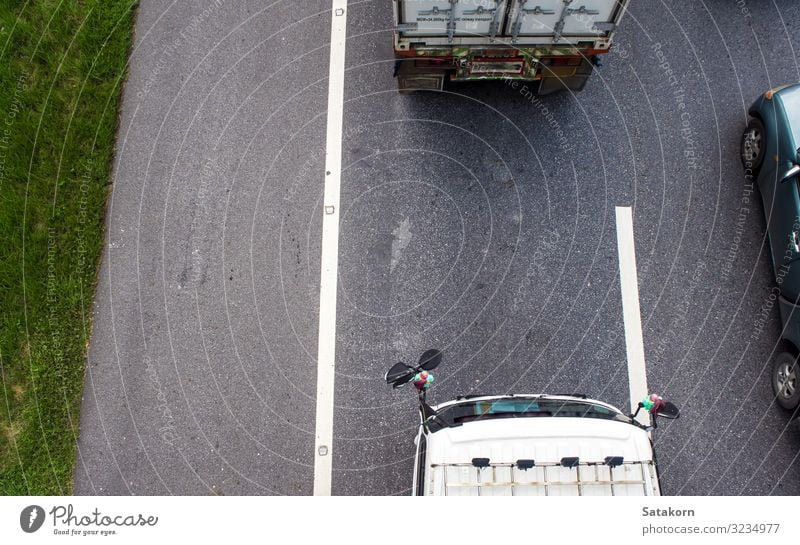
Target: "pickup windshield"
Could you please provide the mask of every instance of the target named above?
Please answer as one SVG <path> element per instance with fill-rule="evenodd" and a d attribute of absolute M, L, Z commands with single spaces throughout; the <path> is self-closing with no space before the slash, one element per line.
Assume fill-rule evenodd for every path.
<path fill-rule="evenodd" d="M 499 399 L 470 401 L 456 404 L 437 411 L 436 415 L 427 421 L 431 432 L 447 427 L 453 427 L 469 422 L 500 418 L 559 417 L 598 418 L 630 423 L 630 419 L 623 415 L 606 407 L 585 401 L 538 398 L 503 398 Z"/>

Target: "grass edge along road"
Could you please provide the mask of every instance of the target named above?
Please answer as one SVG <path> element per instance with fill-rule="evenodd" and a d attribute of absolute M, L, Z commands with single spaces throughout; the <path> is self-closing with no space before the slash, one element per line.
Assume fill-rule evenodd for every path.
<path fill-rule="evenodd" d="M 0 495 L 48 495 L 71 494 L 86 356 L 91 328 L 91 308 L 103 238 L 104 210 L 109 189 L 121 90 L 132 38 L 135 0 L 40 0 L 36 2 L 10 0 L 0 3 L 0 252 L 0 426 Z"/>

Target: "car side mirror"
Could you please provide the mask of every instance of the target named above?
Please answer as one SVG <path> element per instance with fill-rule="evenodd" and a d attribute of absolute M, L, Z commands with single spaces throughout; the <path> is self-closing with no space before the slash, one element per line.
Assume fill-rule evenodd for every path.
<path fill-rule="evenodd" d="M 636 418 L 641 409 L 648 411 L 653 417 L 653 427 L 657 426 L 656 420 L 659 417 L 670 419 L 677 419 L 680 414 L 679 408 L 671 402 L 665 400 L 659 395 L 654 393 L 647 396 L 639 403 L 637 409 L 633 414 L 629 415 L 632 420 Z"/>
<path fill-rule="evenodd" d="M 416 373 L 415 369 L 402 362 L 398 362 L 389 369 L 384 377 L 387 383 L 391 385 L 395 389 L 411 381 Z"/>
<path fill-rule="evenodd" d="M 419 360 L 418 367 L 419 369 L 428 370 L 432 370 L 439 366 L 442 360 L 442 351 L 435 349 L 430 349 L 423 353 Z"/>
<path fill-rule="evenodd" d="M 431 349 L 426 351 L 421 355 L 418 365 L 414 367 L 403 362 L 399 362 L 395 364 L 388 370 L 384 376 L 385 381 L 394 388 L 398 388 L 410 382 L 414 381 L 414 385 L 424 398 L 424 391 L 430 388 L 434 380 L 432 370 L 439 366 L 442 361 L 443 356 L 441 351 L 437 349 Z"/>
<path fill-rule="evenodd" d="M 656 411 L 656 416 L 665 418 L 670 419 L 676 419 L 680 416 L 680 412 L 678 407 L 671 402 L 667 401 Z"/>
<path fill-rule="evenodd" d="M 800 173 L 800 165 L 796 164 L 783 174 L 780 180 L 780 184 L 787 181 Z"/>

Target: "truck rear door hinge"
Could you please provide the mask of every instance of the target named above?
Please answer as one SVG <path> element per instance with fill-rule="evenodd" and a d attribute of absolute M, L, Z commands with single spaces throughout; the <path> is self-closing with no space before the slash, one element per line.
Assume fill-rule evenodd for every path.
<path fill-rule="evenodd" d="M 570 8 L 569 5 L 575 0 L 563 0 L 565 6 L 563 10 L 559 21 L 555 26 L 555 41 L 560 40 L 565 24 L 565 20 L 567 16 L 578 15 L 599 15 L 599 10 L 587 9 L 585 4 L 578 8 Z"/>
<path fill-rule="evenodd" d="M 428 10 L 422 10 L 418 11 L 418 14 L 427 16 L 431 15 L 450 14 L 452 10 L 452 8 L 445 9 L 441 9 L 435 6 Z"/>
<path fill-rule="evenodd" d="M 574 0 L 561 0 L 564 4 L 559 19 L 554 26 L 554 43 L 559 41 L 565 24 L 565 19 L 569 14 L 569 6 Z"/>
<path fill-rule="evenodd" d="M 565 20 L 567 16 L 576 15 L 597 15 L 601 12 L 597 10 L 589 9 L 584 5 L 578 8 L 572 8 L 568 7 L 573 3 L 574 0 L 562 0 L 564 4 L 559 20 L 554 27 L 554 41 L 556 42 L 560 40 L 565 24 Z"/>
<path fill-rule="evenodd" d="M 578 8 L 567 8 L 567 15 L 598 15 L 600 12 L 597 10 L 587 9 L 585 5 Z"/>
<path fill-rule="evenodd" d="M 490 37 L 492 41 L 495 39 L 497 34 L 499 30 L 499 24 L 497 21 L 493 21 L 490 25 L 489 31 Z"/>
<path fill-rule="evenodd" d="M 481 15 L 491 13 L 493 17 L 492 21 L 489 27 L 489 35 L 492 40 L 495 38 L 498 31 L 499 23 L 498 25 L 497 19 L 498 13 L 497 4 L 495 4 L 495 8 L 485 8 L 482 6 L 478 6 L 476 9 L 462 12 L 465 15 Z"/>
<path fill-rule="evenodd" d="M 486 13 L 490 13 L 495 14 L 498 8 L 485 8 L 482 6 L 478 6 L 476 9 L 462 12 L 465 15 L 482 15 Z"/>
<path fill-rule="evenodd" d="M 455 5 L 459 0 L 449 0 L 451 7 L 447 10 L 449 13 L 449 19 L 447 27 L 448 33 L 448 43 L 452 43 L 454 39 L 455 29 L 456 25 L 455 20 Z"/>
<path fill-rule="evenodd" d="M 522 7 L 527 3 L 528 0 L 519 0 L 519 6 L 512 28 L 512 43 L 518 42 L 518 40 L 522 25 L 522 15 L 553 15 L 556 11 L 545 9 L 538 5 L 533 8 L 526 8 Z"/>
<path fill-rule="evenodd" d="M 492 21 L 489 27 L 489 36 L 493 41 L 499 31 L 499 11 L 498 7 L 500 0 L 495 0 L 495 8 L 485 8 L 482 6 L 478 6 L 475 10 L 463 11 L 464 15 L 481 15 L 491 13 L 492 15 Z"/>
<path fill-rule="evenodd" d="M 553 10 L 546 10 L 537 5 L 535 8 L 529 9 L 521 9 L 521 11 L 528 15 L 551 15 L 555 13 Z"/>

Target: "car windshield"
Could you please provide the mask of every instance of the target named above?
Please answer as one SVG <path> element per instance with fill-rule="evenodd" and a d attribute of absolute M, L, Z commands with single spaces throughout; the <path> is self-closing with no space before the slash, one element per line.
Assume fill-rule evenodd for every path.
<path fill-rule="evenodd" d="M 500 398 L 502 399 L 481 400 L 459 403 L 442 409 L 427 422 L 432 433 L 442 428 L 458 426 L 468 422 L 500 418 L 560 417 L 596 418 L 620 421 L 630 423 L 629 418 L 607 407 L 586 401 L 557 399 L 535 398 Z"/>
<path fill-rule="evenodd" d="M 793 139 L 796 147 L 800 145 L 800 88 L 792 88 L 786 90 L 780 95 L 783 103 L 785 114 L 787 118 L 788 128 L 791 133 Z"/>

